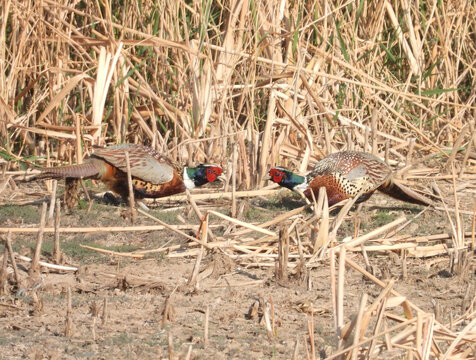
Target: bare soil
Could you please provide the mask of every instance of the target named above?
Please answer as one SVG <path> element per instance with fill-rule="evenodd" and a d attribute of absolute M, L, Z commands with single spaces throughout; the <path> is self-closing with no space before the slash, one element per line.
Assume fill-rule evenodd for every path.
<path fill-rule="evenodd" d="M 212 266 L 212 274 L 200 282 L 197 290 L 187 285 L 197 256 L 187 256 L 186 239 L 167 231 L 85 234 L 62 234 L 61 239 L 66 264 L 80 267 L 76 273 L 47 271 L 44 267 L 40 278 L 28 279 L 28 263 L 21 261 L 22 291 L 11 286 L 8 294 L 0 296 L 0 359 L 184 359 L 191 350 L 190 359 L 291 359 L 296 350 L 298 359 L 305 359 L 310 348 L 308 327 L 312 308 L 316 355 L 325 358 L 335 350 L 336 342 L 331 298 L 329 261 L 325 259 L 320 266 L 298 274 L 291 273 L 288 281 L 276 281 L 274 267 L 244 267 L 240 258 L 229 257 L 230 252 L 218 250 L 205 252 L 200 270 Z M 425 311 L 435 314 L 440 323 L 448 324 L 466 311 L 475 294 L 474 267 L 459 276 L 449 273 L 449 259 L 447 255 L 424 259 L 408 258 L 408 278 L 402 280 L 402 262 L 399 253 L 377 254 L 369 253 L 369 260 L 376 276 L 381 279 L 396 278 L 395 289 Z M 362 232 L 370 231 L 403 213 L 413 218 L 422 208 L 395 201 L 376 193 L 359 213 Z M 61 218 L 61 226 L 114 226 L 129 225 L 126 208 L 96 203 L 88 215 L 84 206 Z M 381 293 L 381 288 L 348 267 L 345 286 L 345 314 L 348 319 L 357 311 L 360 298 L 365 291 L 371 301 Z M 282 198 L 267 200 L 258 198 L 248 202 L 244 214 L 256 221 L 263 221 L 302 203 L 285 191 Z M 428 210 L 403 231 L 415 235 L 438 234 L 451 231 L 447 217 L 442 211 Z M 22 206 L 4 206 L 0 215 L 1 227 L 38 225 L 40 206 Z M 152 254 L 141 260 L 114 257 L 81 248 L 79 243 L 120 251 L 159 248 L 163 246 L 184 245 L 183 252 Z M 180 223 L 180 217 L 188 223 L 198 223 L 187 205 L 171 211 L 170 207 L 162 205 L 150 211 L 170 223 Z M 18 233 L 13 236 L 15 252 L 32 256 L 36 236 Z M 65 337 L 66 295 L 68 287 L 72 293 L 72 336 Z M 263 307 L 272 305 L 274 334 L 268 334 L 263 322 Z M 42 260 L 51 261 L 53 234 L 45 234 Z M 379 358 L 404 359 L 406 353 L 399 348 L 382 354 Z M 352 217 L 339 232 L 338 240 L 355 232 Z M 356 262 L 365 267 L 360 252 L 348 255 Z M 471 230 L 471 216 L 463 216 L 465 231 Z M 204 337 L 207 307 L 209 312 L 208 341 Z M 139 215 L 138 224 L 152 224 L 149 219 Z M 221 211 L 227 213 L 230 207 L 222 202 L 213 206 L 222 206 Z M 223 224 L 215 218 L 210 224 Z"/>

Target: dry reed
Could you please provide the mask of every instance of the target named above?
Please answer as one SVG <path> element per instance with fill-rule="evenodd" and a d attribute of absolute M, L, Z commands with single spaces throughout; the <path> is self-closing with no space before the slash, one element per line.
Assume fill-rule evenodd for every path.
<path fill-rule="evenodd" d="M 25 176 L 25 168 L 83 161 L 94 145 L 128 142 L 148 144 L 182 164 L 213 162 L 223 165 L 231 182 L 231 191 L 201 194 L 189 198 L 231 199 L 231 218 L 214 210 L 207 210 L 205 232 L 200 240 L 181 231 L 196 226 L 170 226 L 142 211 L 136 211 L 161 225 L 105 228 L 60 228 L 59 216 L 54 228 L 45 228 L 46 204 L 39 228 L 0 228 L 0 232 L 38 232 L 38 242 L 31 268 L 37 272 L 40 266 L 75 271 L 76 267 L 64 267 L 39 261 L 43 233 L 118 231 L 149 231 L 167 228 L 188 240 L 189 251 L 178 253 L 174 246 L 159 248 L 170 256 L 203 255 L 205 250 L 219 248 L 244 266 L 273 267 L 278 257 L 276 224 L 289 219 L 287 261 L 280 261 L 282 274 L 304 264 L 308 268 L 322 265 L 322 260 L 330 257 L 332 299 L 337 335 L 341 335 L 346 322 L 343 311 L 345 263 L 387 290 L 372 305 L 367 305 L 365 295 L 357 312 L 353 344 L 347 347 L 343 340 L 332 358 L 345 354 L 355 359 L 364 352 L 369 359 L 381 348 L 401 347 L 417 357 L 470 358 L 471 354 L 463 347 L 474 340 L 475 313 L 466 316 L 467 325 L 458 335 L 406 300 L 399 304 L 410 320 L 403 320 L 386 310 L 396 292 L 348 259 L 354 251 L 374 252 L 403 251 L 406 257 L 431 257 L 447 254 L 446 238 L 454 241 L 454 252 L 475 248 L 475 209 L 462 208 L 457 182 L 475 183 L 476 171 L 475 91 L 475 68 L 476 48 L 474 37 L 476 4 L 470 1 L 452 2 L 392 0 L 386 1 L 281 1 L 281 6 L 265 1 L 232 3 L 214 2 L 208 11 L 203 11 L 201 2 L 141 0 L 139 12 L 135 2 L 125 2 L 119 10 L 112 1 L 92 2 L 87 7 L 71 0 L 18 1 L 8 0 L 0 2 L 0 158 L 4 170 L 0 185 L 1 203 L 24 203 L 29 194 L 18 190 L 17 180 Z M 403 217 L 332 247 L 341 224 L 348 219 L 349 203 L 334 220 L 330 216 L 323 195 L 311 217 L 304 212 L 310 205 L 293 210 L 261 225 L 236 219 L 239 198 L 272 195 L 277 191 L 265 188 L 264 176 L 271 166 L 282 165 L 304 174 L 323 156 L 344 149 L 364 150 L 376 154 L 400 171 L 396 173 L 431 197 L 430 181 L 452 181 L 452 195 L 441 196 L 453 234 L 401 238 L 387 234 L 407 220 Z M 208 218 L 218 217 L 239 228 L 222 237 L 212 233 Z M 366 327 L 370 316 L 377 316 L 373 334 L 365 336 Z M 313 324 L 309 324 L 311 347 L 309 358 L 314 358 Z M 71 315 L 71 296 L 68 288 L 67 336 Z M 55 190 L 49 194 L 51 219 L 55 202 Z M 169 333 L 169 358 L 174 358 L 172 333 Z M 466 228 L 462 216 L 473 216 L 472 227 Z M 340 257 L 338 275 L 335 269 L 335 253 Z M 262 280 L 249 282 L 242 286 L 260 285 Z M 185 195 L 174 197 L 174 202 L 186 199 Z M 125 256 L 145 256 L 138 251 Z M 59 246 L 54 259 L 59 262 Z M 446 344 L 444 353 L 438 344 Z"/>

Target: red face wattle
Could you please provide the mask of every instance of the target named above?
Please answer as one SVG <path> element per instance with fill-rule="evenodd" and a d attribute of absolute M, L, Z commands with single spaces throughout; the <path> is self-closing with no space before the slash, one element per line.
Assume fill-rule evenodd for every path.
<path fill-rule="evenodd" d="M 269 172 L 269 176 L 270 176 L 272 181 L 276 183 L 280 183 L 282 181 L 284 174 L 284 172 L 283 171 L 275 168 L 271 168 Z"/>
<path fill-rule="evenodd" d="M 217 178 L 219 176 L 222 174 L 222 170 L 220 167 L 212 166 L 208 168 L 207 167 L 206 174 L 207 180 L 210 182 L 214 182 Z"/>

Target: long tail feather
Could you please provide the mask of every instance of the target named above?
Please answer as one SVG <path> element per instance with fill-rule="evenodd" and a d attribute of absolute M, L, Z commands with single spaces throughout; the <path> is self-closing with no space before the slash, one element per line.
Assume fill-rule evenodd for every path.
<path fill-rule="evenodd" d="M 378 190 L 396 199 L 404 201 L 409 203 L 427 206 L 433 204 L 431 200 L 421 195 L 402 184 L 397 181 L 393 179 L 389 179 L 383 184 L 378 188 Z"/>
<path fill-rule="evenodd" d="M 98 175 L 99 171 L 94 163 L 83 163 L 85 164 L 70 165 L 58 167 L 46 168 L 40 169 L 41 173 L 35 179 L 56 178 L 85 178 L 92 177 Z"/>

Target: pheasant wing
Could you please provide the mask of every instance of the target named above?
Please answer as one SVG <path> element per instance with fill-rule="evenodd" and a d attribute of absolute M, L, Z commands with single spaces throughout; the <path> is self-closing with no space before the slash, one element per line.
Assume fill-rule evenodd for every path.
<path fill-rule="evenodd" d="M 174 175 L 174 168 L 170 161 L 164 156 L 152 149 L 141 145 L 124 144 L 102 148 L 97 148 L 94 152 L 94 156 L 101 158 L 124 172 L 127 172 L 126 155 L 127 150 L 129 153 L 130 167 L 132 176 L 154 184 L 163 184 L 171 181 Z"/>
<path fill-rule="evenodd" d="M 371 154 L 361 152 L 349 151 L 337 153 L 341 155 L 335 165 L 334 171 L 338 172 L 344 175 L 351 181 L 360 181 L 361 178 L 366 178 L 377 187 L 389 178 L 391 174 L 391 170 L 388 165 L 377 157 Z"/>

